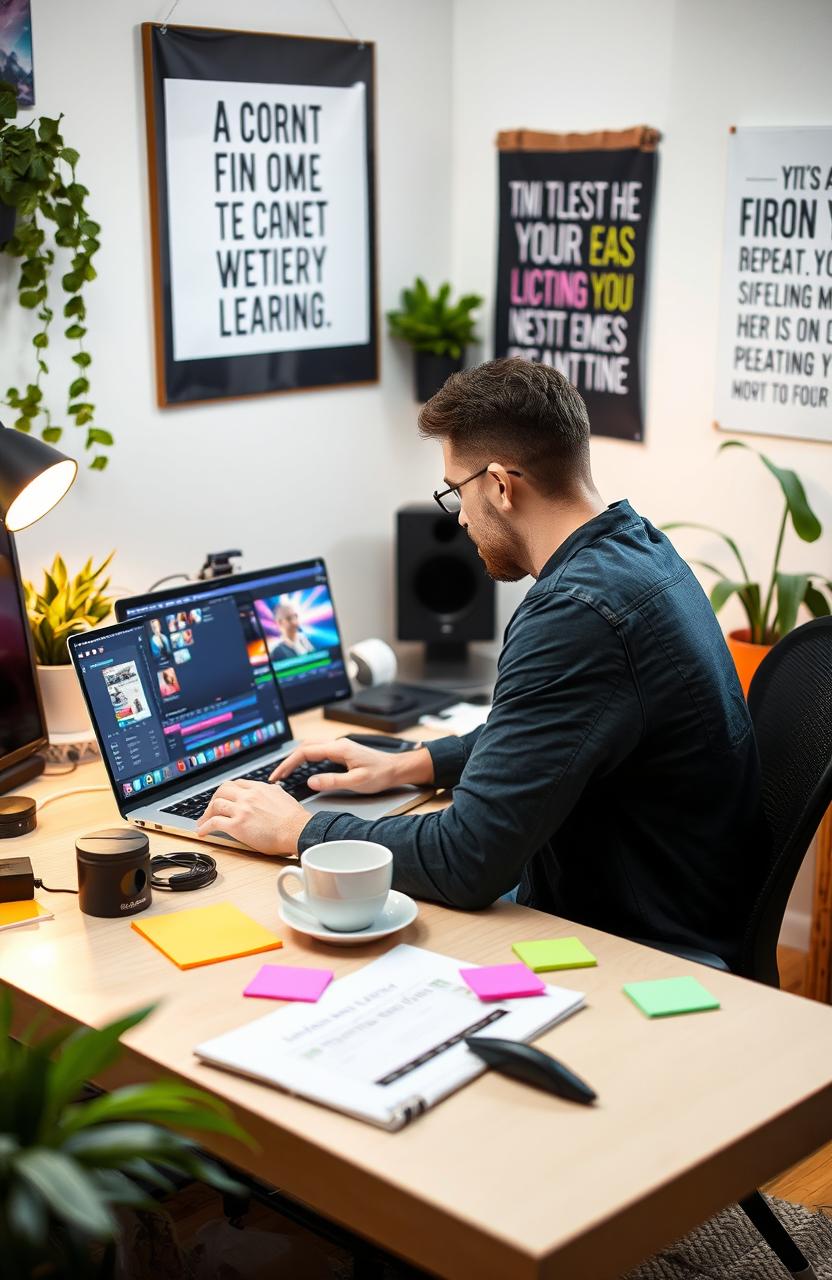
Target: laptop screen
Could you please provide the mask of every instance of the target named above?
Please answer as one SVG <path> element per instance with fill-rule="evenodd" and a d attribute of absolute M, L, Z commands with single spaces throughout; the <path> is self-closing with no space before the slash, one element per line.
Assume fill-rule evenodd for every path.
<path fill-rule="evenodd" d="M 231 596 L 205 599 L 191 609 L 159 610 L 144 619 L 72 637 L 68 643 L 118 797 L 124 801 L 190 777 L 271 742 L 277 746 L 290 737 L 280 692 L 270 665 L 264 639 L 247 611 L 241 611 Z"/>
<path fill-rule="evenodd" d="M 121 600 L 116 605 L 116 616 L 124 620 L 149 617 L 166 610 L 188 610 L 208 600 L 233 599 L 239 610 L 263 636 L 269 663 L 280 683 L 283 702 L 289 715 L 351 696 L 351 689 L 344 661 L 342 646 L 325 564 L 320 558 L 276 568 L 238 574 L 215 580 L 189 584 L 153 594 Z"/>

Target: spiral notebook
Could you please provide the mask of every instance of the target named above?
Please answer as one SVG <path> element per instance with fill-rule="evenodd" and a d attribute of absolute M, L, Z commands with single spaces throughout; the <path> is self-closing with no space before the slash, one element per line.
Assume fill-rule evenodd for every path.
<path fill-rule="evenodd" d="M 460 970 L 473 965 L 403 943 L 357 971 L 331 984 L 317 1004 L 284 1008 L 197 1046 L 194 1053 L 207 1064 L 231 1070 L 394 1131 L 482 1073 L 486 1065 L 464 1045 L 465 1036 L 479 1034 L 528 1042 L 583 1005 L 584 994 L 549 985 L 540 996 L 483 1003 L 460 977 Z"/>

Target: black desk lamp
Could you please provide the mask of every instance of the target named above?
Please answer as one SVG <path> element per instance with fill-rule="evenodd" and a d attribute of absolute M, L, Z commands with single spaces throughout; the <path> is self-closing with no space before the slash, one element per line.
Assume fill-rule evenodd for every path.
<path fill-rule="evenodd" d="M 77 463 L 50 445 L 36 438 L 0 424 L 0 515 L 9 531 L 16 532 L 34 523 L 55 506 L 64 497 L 77 475 Z"/>

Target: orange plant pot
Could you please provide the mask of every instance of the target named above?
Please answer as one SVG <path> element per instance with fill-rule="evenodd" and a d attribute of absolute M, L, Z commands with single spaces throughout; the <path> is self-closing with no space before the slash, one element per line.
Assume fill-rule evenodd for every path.
<path fill-rule="evenodd" d="M 749 687 L 754 674 L 765 657 L 771 651 L 772 645 L 750 643 L 750 628 L 731 631 L 726 637 L 726 642 L 733 658 L 739 677 L 743 692 L 747 696 Z"/>

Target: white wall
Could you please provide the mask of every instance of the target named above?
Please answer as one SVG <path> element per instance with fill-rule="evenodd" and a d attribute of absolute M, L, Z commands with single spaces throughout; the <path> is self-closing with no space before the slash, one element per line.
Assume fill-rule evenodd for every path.
<path fill-rule="evenodd" d="M 645 122 L 662 130 L 652 257 L 647 341 L 646 444 L 597 439 L 592 446 L 596 481 L 607 502 L 625 496 L 656 523 L 687 518 L 712 524 L 737 536 L 754 572 L 764 574 L 773 552 L 781 503 L 775 481 L 752 459 L 737 452 L 714 460 L 720 436 L 712 428 L 727 135 L 730 125 L 832 124 L 828 63 L 832 39 L 832 5 L 823 0 L 691 0 L 529 0 L 518 8 L 499 0 L 456 0 L 454 12 L 454 176 L 453 180 L 454 278 L 460 288 L 493 292 L 496 248 L 496 132 L 518 126 L 553 131 L 613 129 Z M 791 533 L 784 548 L 783 569 L 832 571 L 832 448 L 819 444 L 758 437 L 749 441 L 801 475 L 825 530 L 822 542 L 808 548 Z M 804 940 L 811 899 L 811 866 L 805 866 L 791 903 L 788 938 L 799 944 Z M 690 532 L 676 539 L 683 552 L 723 563 L 720 542 Z M 504 615 L 519 597 L 518 587 L 502 591 Z M 742 626 L 739 613 L 725 610 L 725 623 Z"/>
<path fill-rule="evenodd" d="M 481 291 L 489 300 L 481 356 L 489 356 L 495 263 L 496 131 L 514 126 L 579 130 L 647 123 L 662 129 L 647 338 L 646 444 L 598 440 L 594 446 L 596 480 L 608 501 L 625 495 L 656 522 L 689 516 L 737 534 L 761 574 L 772 551 L 779 495 L 772 479 L 743 455 L 714 460 L 719 437 L 711 430 L 727 128 L 731 125 L 832 123 L 828 76 L 832 9 L 827 0 L 529 0 L 520 8 L 498 0 L 339 0 L 355 36 L 377 41 L 378 111 L 378 250 L 381 311 L 395 304 L 400 287 L 420 271 L 434 283 L 450 274 L 457 289 Z M 91 189 L 90 206 L 103 228 L 97 285 L 89 291 L 93 394 L 100 420 L 118 436 L 109 470 L 102 476 L 84 474 L 67 501 L 19 540 L 24 569 L 31 574 L 59 548 L 74 561 L 117 545 L 116 577 L 125 587 L 140 588 L 166 571 L 196 568 L 206 550 L 241 544 L 249 567 L 321 552 L 330 560 L 346 637 L 392 632 L 390 578 L 392 513 L 400 503 L 429 495 L 441 470 L 434 449 L 417 440 L 409 355 L 383 337 L 380 386 L 278 396 L 165 411 L 155 408 L 144 110 L 138 24 L 165 16 L 170 0 L 32 0 L 38 114 L 65 112 L 64 137 L 83 155 L 78 177 Z M 326 36 L 343 34 L 326 0 L 236 0 L 181 0 L 175 22 Z M 788 539 L 783 567 L 832 569 L 832 450 L 823 445 L 762 438 L 757 441 L 777 462 L 797 469 L 828 532 L 814 549 Z M 0 269 L 0 387 L 26 376 L 29 352 L 9 273 Z M 692 534 L 679 543 L 688 554 L 720 556 L 719 545 Z M 807 872 L 795 892 L 797 935 L 810 900 Z M 500 589 L 503 622 L 525 588 Z"/>
<path fill-rule="evenodd" d="M 61 506 L 18 539 L 24 570 L 31 575 L 59 549 L 75 562 L 117 546 L 115 578 L 123 586 L 141 589 L 166 572 L 197 569 L 206 551 L 241 546 L 250 569 L 321 553 L 329 559 L 343 628 L 348 638 L 392 633 L 391 560 L 392 513 L 401 502 L 428 499 L 442 472 L 436 450 L 417 439 L 410 356 L 383 337 L 380 385 L 261 397 L 197 407 L 160 410 L 155 405 L 147 172 L 139 23 L 165 17 L 170 0 L 32 0 L 37 114 L 64 114 L 64 140 L 82 153 L 77 176 L 90 190 L 89 207 L 103 228 L 97 281 L 89 290 L 89 348 L 93 354 L 91 395 L 101 423 L 117 436 L 106 473 L 84 473 Z M 418 9 L 376 0 L 352 0 L 342 7 L 355 37 L 376 41 L 379 302 L 382 314 L 419 271 L 437 284 L 450 273 L 450 176 L 451 8 L 442 0 L 421 0 Z M 181 0 L 176 23 L 337 37 L 345 34 L 325 0 L 237 0 L 231 11 L 225 0 Z M 3 389 L 27 374 L 30 350 L 8 267 L 0 265 L 0 380 Z M 50 352 L 52 372 L 69 367 Z M 58 399 L 69 383 L 54 379 Z"/>

